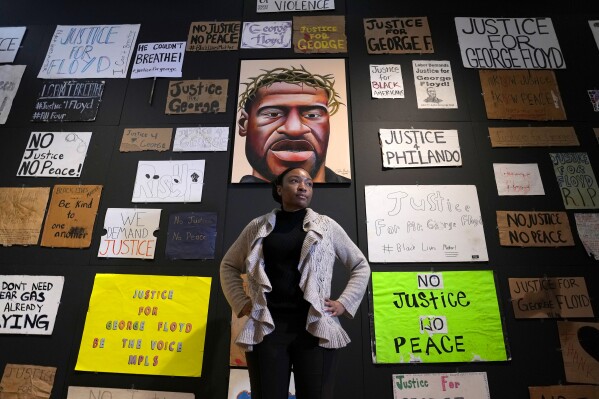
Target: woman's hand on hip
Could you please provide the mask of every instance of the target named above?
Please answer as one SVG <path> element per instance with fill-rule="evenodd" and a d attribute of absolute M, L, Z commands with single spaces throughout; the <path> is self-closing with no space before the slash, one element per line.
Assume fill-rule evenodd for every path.
<path fill-rule="evenodd" d="M 325 311 L 331 316 L 338 316 L 342 315 L 345 311 L 345 307 L 344 306 L 341 302 L 334 300 L 329 299 L 325 299 Z"/>

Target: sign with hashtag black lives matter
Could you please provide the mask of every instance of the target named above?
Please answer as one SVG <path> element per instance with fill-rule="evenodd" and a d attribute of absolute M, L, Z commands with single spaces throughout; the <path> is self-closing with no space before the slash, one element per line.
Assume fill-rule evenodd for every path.
<path fill-rule="evenodd" d="M 60 122 L 83 121 L 95 121 L 102 97 L 105 84 L 105 81 L 99 80 L 53 80 L 51 81 L 46 81 L 43 85 L 35 105 L 31 121 L 34 122 Z"/>

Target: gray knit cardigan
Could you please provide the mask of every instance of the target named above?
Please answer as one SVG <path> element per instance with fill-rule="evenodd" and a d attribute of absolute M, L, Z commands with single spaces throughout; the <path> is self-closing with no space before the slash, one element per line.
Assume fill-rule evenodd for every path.
<path fill-rule="evenodd" d="M 310 303 L 306 324 L 306 330 L 319 339 L 319 346 L 326 348 L 340 348 L 346 346 L 351 340 L 341 325 L 337 317 L 332 317 L 324 310 L 325 300 L 330 298 L 333 269 L 336 258 L 349 269 L 349 280 L 344 290 L 337 300 L 343 304 L 346 310 L 344 314 L 349 318 L 353 318 L 364 295 L 370 276 L 370 267 L 365 257 L 339 224 L 329 217 L 317 213 L 309 208 L 302 224 L 306 235 L 302 247 L 298 269 L 301 275 L 299 284 L 303 292 L 304 299 Z M 223 292 L 234 313 L 238 315 L 248 300 L 252 301 L 251 315 L 235 341 L 243 350 L 251 351 L 254 345 L 260 343 L 266 335 L 274 331 L 274 322 L 268 309 L 265 293 L 270 292 L 272 288 L 264 269 L 263 249 L 263 239 L 274 229 L 278 208 L 269 213 L 254 219 L 243 230 L 224 256 L 220 265 L 220 279 Z M 241 274 L 247 273 L 249 299 L 243 288 Z"/>

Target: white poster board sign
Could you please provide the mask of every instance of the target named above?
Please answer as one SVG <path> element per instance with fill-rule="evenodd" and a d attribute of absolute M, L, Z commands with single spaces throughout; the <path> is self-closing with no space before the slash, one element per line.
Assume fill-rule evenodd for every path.
<path fill-rule="evenodd" d="M 141 43 L 137 45 L 137 51 L 131 73 L 131 79 L 135 79 L 153 77 L 182 77 L 182 67 L 186 46 L 186 42 L 163 42 L 159 43 Z"/>
<path fill-rule="evenodd" d="M 26 27 L 0 27 L 0 63 L 13 63 L 17 53 L 26 30 Z"/>
<path fill-rule="evenodd" d="M 192 393 L 179 392 L 157 391 L 148 390 L 126 389 L 103 387 L 68 386 L 67 399 L 93 398 L 100 399 L 159 399 L 194 399 L 195 395 Z"/>
<path fill-rule="evenodd" d="M 469 373 L 437 373 L 415 374 L 392 374 L 393 390 L 394 399 L 415 398 L 445 398 L 478 399 L 490 399 L 487 377 L 486 372 L 473 372 Z"/>
<path fill-rule="evenodd" d="M 29 139 L 20 165 L 16 176 L 31 177 L 80 177 L 83 165 L 89 145 L 92 133 L 90 132 L 32 132 Z"/>
<path fill-rule="evenodd" d="M 108 208 L 105 215 L 104 228 L 106 234 L 102 235 L 98 252 L 98 257 L 115 258 L 126 258 L 153 259 L 156 246 L 157 238 L 154 233 L 159 227 L 161 209 L 123 208 Z"/>
<path fill-rule="evenodd" d="M 430 130 L 408 129 L 379 129 L 380 140 L 384 167 L 391 168 L 424 167 L 461 166 L 462 162 L 457 130 Z"/>
<path fill-rule="evenodd" d="M 11 109 L 13 101 L 15 97 L 26 66 L 24 65 L 0 65 L 0 124 L 5 124 Z"/>
<path fill-rule="evenodd" d="M 58 25 L 51 40 L 46 56 L 37 77 L 44 79 L 100 78 L 126 78 L 131 57 L 140 27 L 139 23 L 132 25 Z"/>
<path fill-rule="evenodd" d="M 260 21 L 256 22 L 244 22 L 243 24 L 241 44 L 240 48 L 245 49 L 287 48 L 291 48 L 292 32 L 292 21 Z"/>
<path fill-rule="evenodd" d="M 374 262 L 480 262 L 488 260 L 488 256 L 476 187 L 472 185 L 384 185 L 384 186 L 365 186 L 368 245 L 369 261 Z"/>
<path fill-rule="evenodd" d="M 575 213 L 574 215 L 578 234 L 580 239 L 582 242 L 585 250 L 589 256 L 595 260 L 599 260 L 599 213 Z"/>
<path fill-rule="evenodd" d="M 64 276 L 36 276 L 14 275 L 0 275 L 0 307 L 2 314 L 0 321 L 0 334 L 19 334 L 52 335 L 64 283 Z"/>
<path fill-rule="evenodd" d="M 371 93 L 373 98 L 405 98 L 403 80 L 401 70 L 401 65 L 397 64 L 377 65 L 372 65 L 371 63 L 370 69 Z"/>
<path fill-rule="evenodd" d="M 286 12 L 301 12 L 305 11 L 308 12 L 326 10 L 334 10 L 335 8 L 334 0 L 301 1 L 277 0 L 257 0 L 256 7 L 256 12 L 259 13 Z"/>
<path fill-rule="evenodd" d="M 186 128 L 178 128 L 177 127 L 173 145 L 173 151 L 179 151 L 183 152 L 190 151 L 227 151 L 229 136 L 229 127 L 188 127 Z"/>
<path fill-rule="evenodd" d="M 596 43 L 598 48 L 599 48 L 599 20 L 591 20 L 589 21 L 588 21 L 594 37 Z"/>
<path fill-rule="evenodd" d="M 540 173 L 537 164 L 518 164 L 494 163 L 493 166 L 497 189 L 499 196 L 530 195 L 545 195 Z"/>
<path fill-rule="evenodd" d="M 203 185 L 205 160 L 184 160 L 180 161 L 139 161 L 132 198 L 132 203 L 181 202 L 201 202 Z"/>
<path fill-rule="evenodd" d="M 413 60 L 412 62 L 416 95 L 419 109 L 453 109 L 458 108 L 454 83 L 452 75 L 451 65 L 449 61 L 427 61 Z"/>
<path fill-rule="evenodd" d="M 565 69 L 566 65 L 552 22 L 550 18 L 487 18 L 455 17 L 455 23 L 464 67 L 482 69 Z"/>

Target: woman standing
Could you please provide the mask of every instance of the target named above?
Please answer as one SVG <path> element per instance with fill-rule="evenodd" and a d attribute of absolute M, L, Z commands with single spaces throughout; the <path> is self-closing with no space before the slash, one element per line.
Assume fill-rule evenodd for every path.
<path fill-rule="evenodd" d="M 313 191 L 313 182 L 308 172 L 301 168 L 288 168 L 272 182 L 272 196 L 282 207 L 252 220 L 244 229 L 223 258 L 220 267 L 221 286 L 228 301 L 237 317 L 250 316 L 235 342 L 245 350 L 250 379 L 252 399 L 287 399 L 291 369 L 294 373 L 297 399 L 318 399 L 333 398 L 333 387 L 336 362 L 336 349 L 347 345 L 351 341 L 339 322 L 338 317 L 343 314 L 352 319 L 358 308 L 370 278 L 370 268 L 364 256 L 339 224 L 327 216 L 319 214 L 309 208 Z M 333 268 L 336 258 L 348 268 L 350 275 L 346 287 L 336 301 L 330 298 Z M 249 298 L 243 290 L 241 273 L 247 273 Z"/>

